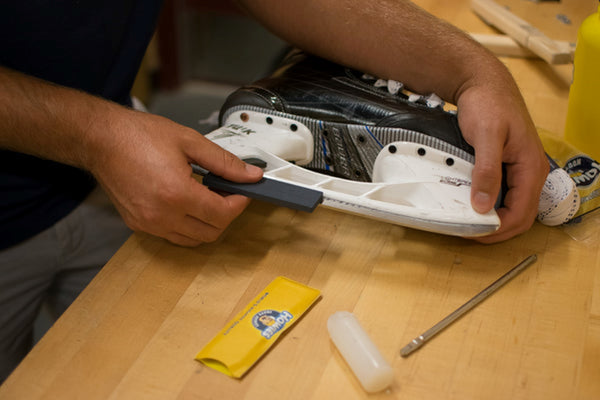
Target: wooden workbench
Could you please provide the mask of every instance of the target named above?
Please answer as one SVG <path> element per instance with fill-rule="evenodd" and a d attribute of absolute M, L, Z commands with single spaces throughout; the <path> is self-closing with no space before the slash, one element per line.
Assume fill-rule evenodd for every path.
<path fill-rule="evenodd" d="M 418 231 L 319 208 L 312 215 L 254 202 L 217 243 L 186 250 L 142 233 L 133 235 L 65 314 L 57 322 L 0 389 L 0 399 L 357 399 L 361 398 L 404 399 L 600 399 L 600 241 L 597 234 L 586 241 L 573 240 L 562 228 L 549 228 L 536 223 L 528 233 L 497 245 L 482 245 L 467 240 Z M 241 381 L 209 369 L 193 359 L 197 352 L 238 312 L 275 277 L 282 275 L 320 289 L 323 297 L 310 310 Z M 388 391 L 368 397 L 330 341 L 326 329 L 327 318 L 339 309 L 353 312 L 395 370 L 395 382 Z M 564 127 L 570 66 L 553 67 L 536 60 L 504 59 L 521 87 L 537 125 L 560 136 Z M 597 0 L 579 0 L 545 3 L 511 0 L 511 6 L 523 17 L 559 40 L 573 40 L 582 17 L 595 11 Z M 533 252 L 538 254 L 539 261 L 411 356 L 401 359 L 399 349 Z M 423 0 L 415 3 L 471 32 L 488 33 L 492 30 L 470 12 L 468 0 L 443 1 Z M 571 27 L 554 19 L 559 11 L 571 17 Z"/>

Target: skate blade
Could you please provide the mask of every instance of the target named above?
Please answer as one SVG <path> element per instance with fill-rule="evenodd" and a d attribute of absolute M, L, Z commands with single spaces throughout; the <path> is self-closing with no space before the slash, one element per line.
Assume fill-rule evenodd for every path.
<path fill-rule="evenodd" d="M 297 166 L 311 162 L 313 151 L 313 136 L 309 129 L 298 120 L 250 111 L 242 111 L 230 114 L 223 126 L 205 136 L 241 159 L 256 158 L 265 161 L 264 177 L 323 192 L 323 206 L 333 209 L 412 228 L 449 235 L 473 237 L 487 235 L 496 231 L 500 226 L 500 221 L 494 209 L 483 215 L 473 210 L 470 204 L 470 179 L 472 163 L 419 143 L 401 142 L 390 143 L 382 149 L 373 166 L 373 182 L 359 182 L 319 173 Z"/>

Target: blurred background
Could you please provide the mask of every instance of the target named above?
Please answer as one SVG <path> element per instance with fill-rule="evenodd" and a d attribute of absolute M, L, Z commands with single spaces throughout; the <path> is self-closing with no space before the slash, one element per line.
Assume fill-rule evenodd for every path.
<path fill-rule="evenodd" d="M 214 117 L 227 95 L 240 86 L 265 76 L 271 72 L 286 50 L 287 44 L 279 39 L 241 11 L 232 0 L 166 0 L 156 34 L 148 50 L 133 91 L 152 113 L 159 114 L 204 133 L 215 128 Z"/>

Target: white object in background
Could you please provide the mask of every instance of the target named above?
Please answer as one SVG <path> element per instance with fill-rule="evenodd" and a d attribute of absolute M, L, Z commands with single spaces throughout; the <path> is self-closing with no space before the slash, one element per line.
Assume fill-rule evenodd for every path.
<path fill-rule="evenodd" d="M 528 58 L 540 57 L 527 48 L 523 46 L 511 37 L 507 35 L 499 34 L 492 34 L 470 33 L 471 37 L 489 50 L 493 52 L 496 56 Z M 556 46 L 562 49 L 566 53 L 573 54 L 575 49 L 575 43 L 555 40 Z"/>
<path fill-rule="evenodd" d="M 534 27 L 526 21 L 520 18 L 503 6 L 492 0 L 472 0 L 471 5 L 472 10 L 482 18 L 487 23 L 493 26 L 503 32 L 550 64 L 567 64 L 573 62 L 574 48 L 570 45 L 563 42 L 558 42 L 550 38 L 538 29 Z"/>
<path fill-rule="evenodd" d="M 352 313 L 345 311 L 341 311 L 333 314 L 328 319 L 327 326 L 331 339 L 346 361 L 352 370 L 365 390 L 370 393 L 378 392 L 388 387 L 393 382 L 393 371 L 391 367 L 383 357 L 375 345 L 368 336 Z"/>

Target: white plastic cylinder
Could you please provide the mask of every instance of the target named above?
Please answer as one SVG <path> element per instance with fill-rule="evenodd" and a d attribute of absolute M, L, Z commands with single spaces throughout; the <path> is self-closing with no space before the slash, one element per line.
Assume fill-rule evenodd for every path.
<path fill-rule="evenodd" d="M 393 382 L 393 371 L 391 367 L 383 357 L 378 349 L 361 326 L 358 321 L 352 313 L 345 311 L 340 311 L 331 315 L 328 320 L 327 326 L 331 339 L 363 387 L 366 391 L 372 393 L 380 391 L 388 387 Z"/>

